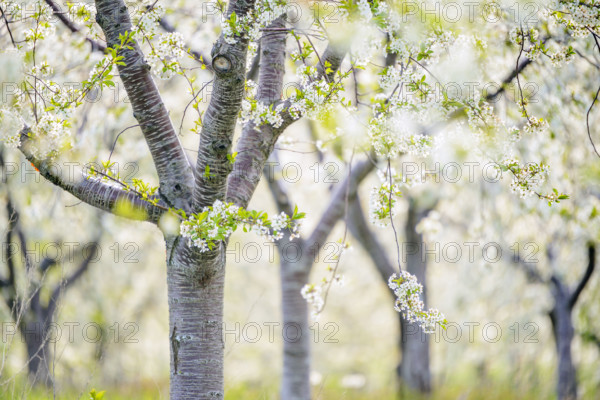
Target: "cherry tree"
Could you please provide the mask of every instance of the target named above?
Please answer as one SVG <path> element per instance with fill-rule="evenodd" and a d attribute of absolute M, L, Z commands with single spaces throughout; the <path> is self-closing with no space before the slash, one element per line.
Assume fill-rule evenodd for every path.
<path fill-rule="evenodd" d="M 541 191 L 540 176 L 547 176 L 548 166 L 535 160 L 526 164 L 512 156 L 521 133 L 536 134 L 549 128 L 545 118 L 531 114 L 522 92 L 516 108 L 522 115 L 500 115 L 480 92 L 455 96 L 447 91 L 447 82 L 470 79 L 450 66 L 472 64 L 465 71 L 479 81 L 488 79 L 487 39 L 498 40 L 489 28 L 480 35 L 475 24 L 459 27 L 406 12 L 403 3 L 360 0 L 340 2 L 335 21 L 322 14 L 319 2 L 303 8 L 301 18 L 290 18 L 292 4 L 281 0 L 233 0 L 227 5 L 209 3 L 212 8 L 180 9 L 208 31 L 204 39 L 184 39 L 185 23 L 170 25 L 167 7 L 157 2 L 127 4 L 122 0 L 96 0 L 94 4 L 72 3 L 63 8 L 52 0 L 32 1 L 24 4 L 1 2 L 4 24 L 3 47 L 20 70 L 15 91 L 2 109 L 3 141 L 16 148 L 52 183 L 86 203 L 107 212 L 156 224 L 165 236 L 171 363 L 170 392 L 172 399 L 224 397 L 222 321 L 225 256 L 230 235 L 240 226 L 270 240 L 295 240 L 304 214 L 288 203 L 276 217 L 248 208 L 264 168 L 284 130 L 301 118 L 316 120 L 329 130 L 328 136 L 315 141 L 315 147 L 337 142 L 348 167 L 347 181 L 337 189 L 312 236 L 322 243 L 337 220 L 347 214 L 359 180 L 376 167 L 382 182 L 370 192 L 369 220 L 396 235 L 394 222 L 402 190 L 411 183 L 395 169 L 408 157 L 426 157 L 442 147 L 444 135 L 433 135 L 441 123 L 447 137 L 465 136 L 475 145 L 470 149 L 513 176 L 513 188 L 523 195 L 532 195 L 552 204 L 569 197 L 558 190 Z M 92 94 L 123 85 L 136 123 L 130 127 L 142 132 L 158 179 L 157 186 L 140 178 L 126 179 L 112 168 L 111 154 L 99 165 L 86 168 L 77 180 L 55 165 L 86 147 L 81 138 L 70 139 L 72 127 L 87 118 L 82 106 Z M 412 272 L 396 264 L 388 282 L 395 295 L 395 310 L 429 334 L 446 324 L 444 314 L 436 308 L 427 309 L 421 297 L 423 288 Z M 322 284 L 306 283 L 310 262 L 282 267 L 284 292 L 291 300 L 284 304 L 284 319 L 307 324 L 305 298 L 319 315 L 336 272 Z M 163 97 L 169 86 L 156 84 L 155 79 L 182 81 L 190 101 L 181 111 L 182 122 L 177 130 Z M 526 62 L 520 63 L 525 39 L 538 40 L 535 34 L 517 27 L 504 35 L 520 46 L 513 77 L 517 79 Z M 300 398 L 309 398 L 304 365 L 299 376 Z M 197 114 L 192 127 L 182 132 L 188 108 Z M 183 142 L 197 145 L 196 162 L 191 161 Z M 564 63 L 572 54 L 567 46 L 553 57 Z M 285 99 L 283 90 L 287 79 L 296 83 L 296 89 Z M 513 65 L 514 55 L 500 45 L 498 52 Z M 56 54 L 63 54 L 70 61 L 66 66 L 56 62 Z M 284 388 L 292 387 L 285 380 L 295 380 L 290 369 L 284 376 Z M 207 107 L 202 102 L 209 84 L 212 90 Z M 293 393 L 283 389 L 284 398 L 296 398 Z M 289 65 L 296 76 L 285 74 Z M 202 82 L 208 70 L 212 79 Z M 80 85 L 64 85 L 71 79 Z"/>

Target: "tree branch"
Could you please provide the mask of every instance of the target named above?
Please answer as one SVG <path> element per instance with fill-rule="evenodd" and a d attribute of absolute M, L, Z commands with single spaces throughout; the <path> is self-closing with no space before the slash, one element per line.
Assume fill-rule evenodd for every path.
<path fill-rule="evenodd" d="M 323 62 L 318 64 L 317 69 L 317 79 L 319 80 L 325 77 L 328 82 L 333 82 L 335 74 L 338 71 L 347 52 L 347 48 L 330 42 L 323 53 L 321 57 Z"/>
<path fill-rule="evenodd" d="M 42 273 L 46 272 L 49 268 L 56 265 L 57 263 L 57 258 L 45 257 L 40 264 L 39 267 L 40 272 Z"/>
<path fill-rule="evenodd" d="M 227 195 L 228 200 L 242 207 L 246 207 L 259 181 L 265 163 L 272 151 L 278 135 L 275 128 L 268 124 L 257 126 L 251 121 L 244 124 L 241 138 L 236 149 L 238 153 L 233 172 L 229 177 Z M 257 101 L 268 106 L 273 104 L 280 99 L 283 88 L 283 78 L 285 71 L 285 48 L 286 40 L 285 21 L 283 16 L 275 20 L 269 27 L 274 33 L 262 36 L 260 43 L 261 47 Z"/>
<path fill-rule="evenodd" d="M 374 168 L 373 163 L 369 160 L 365 160 L 352 167 L 351 173 L 342 184 L 337 187 L 326 209 L 323 213 L 319 222 L 307 241 L 311 246 L 315 244 L 314 248 L 319 249 L 323 244 L 327 237 L 339 219 L 343 217 L 345 208 L 344 204 L 347 198 L 349 202 L 355 198 L 359 184 Z"/>
<path fill-rule="evenodd" d="M 60 295 L 76 282 L 87 270 L 92 260 L 96 257 L 101 235 L 92 242 L 91 246 L 87 246 L 84 248 L 92 247 L 91 251 L 88 248 L 88 255 L 84 254 L 84 259 L 76 269 L 66 278 L 65 278 L 54 288 L 50 297 L 46 311 L 48 316 L 52 318 L 56 309 Z"/>
<path fill-rule="evenodd" d="M 125 46 L 118 51 L 118 55 L 124 57 L 122 61 L 126 65 L 118 65 L 118 71 L 132 105 L 134 116 L 138 122 L 149 148 L 158 174 L 161 194 L 171 206 L 186 210 L 190 209 L 189 199 L 193 191 L 193 174 L 192 169 L 170 119 L 169 115 L 150 73 L 150 67 L 136 41 L 132 39 Z M 120 45 L 121 41 L 120 37 L 133 29 L 126 5 L 123 0 L 96 0 L 97 15 L 96 20 L 104 32 L 109 47 Z"/>
<path fill-rule="evenodd" d="M 255 81 L 257 79 L 259 71 L 260 61 L 261 47 L 259 42 L 258 46 L 257 51 L 254 57 L 253 57 L 251 65 L 246 74 L 246 80 L 251 80 Z"/>
<path fill-rule="evenodd" d="M 215 73 L 212 96 L 202 122 L 202 128 L 196 165 L 196 182 L 194 191 L 193 204 L 194 210 L 200 210 L 204 207 L 212 205 L 216 200 L 225 200 L 227 187 L 227 178 L 232 168 L 228 156 L 231 150 L 232 142 L 237 119 L 245 89 L 246 59 L 248 44 L 248 39 L 235 36 L 235 44 L 228 43 L 222 33 L 214 46 L 211 53 L 213 66 Z M 254 8 L 255 0 L 235 1 L 229 3 L 227 17 L 233 12 L 239 16 L 245 15 Z"/>
<path fill-rule="evenodd" d="M 227 194 L 227 199 L 243 207 L 247 206 L 258 184 L 264 166 L 275 145 L 278 138 L 287 127 L 296 121 L 287 110 L 292 103 L 288 100 L 280 100 L 282 92 L 285 60 L 285 39 L 286 31 L 282 29 L 272 29 L 284 27 L 284 20 L 281 18 L 273 23 L 270 27 L 274 32 L 261 38 L 261 70 L 259 74 L 259 92 L 256 100 L 265 102 L 275 108 L 280 104 L 284 104 L 282 113 L 283 123 L 276 128 L 269 124 L 264 124 L 257 128 L 251 121 L 246 124 L 236 149 L 238 153 L 234 166 L 234 170 L 229 179 Z M 317 79 L 332 79 L 339 68 L 346 52 L 335 45 L 329 43 L 317 67 L 318 73 Z"/>
<path fill-rule="evenodd" d="M 592 243 L 588 247 L 588 264 L 585 272 L 571 296 L 569 300 L 569 308 L 573 309 L 580 295 L 591 277 L 593 272 L 595 268 L 595 262 L 596 254 L 595 247 Z"/>
<path fill-rule="evenodd" d="M 7 208 L 8 228 L 6 233 L 5 242 L 8 254 L 6 260 L 8 272 L 8 277 L 3 286 L 8 288 L 10 292 L 5 296 L 3 296 L 6 303 L 12 314 L 18 309 L 17 303 L 16 288 L 15 265 L 13 258 L 13 252 L 10 246 L 13 239 L 13 232 L 16 226 L 18 216 L 14 214 L 14 210 L 10 204 L 10 202 L 7 202 Z"/>
<path fill-rule="evenodd" d="M 343 47 L 341 48 L 336 44 L 329 43 L 322 56 L 321 59 L 323 64 L 320 63 L 317 66 L 318 73 L 316 79 L 319 80 L 325 77 L 327 80 L 331 80 L 339 69 L 343 60 L 343 58 L 346 52 Z M 285 129 L 296 121 L 288 111 L 292 103 L 289 99 L 275 103 L 274 107 L 280 104 L 284 104 L 282 114 L 283 122 L 280 127 L 276 129 L 276 135 L 275 140 Z M 330 71 L 325 75 L 327 69 L 321 65 L 328 64 Z"/>
<path fill-rule="evenodd" d="M 80 32 L 81 28 L 71 21 L 60 8 L 53 0 L 44 0 L 50 6 L 54 13 L 57 17 L 71 32 L 76 33 Z M 85 39 L 87 41 L 91 44 L 92 51 L 98 51 L 103 52 L 107 49 L 105 45 L 93 39 L 86 36 Z"/>
<path fill-rule="evenodd" d="M 527 58 L 525 60 L 519 63 L 518 68 L 516 68 L 503 80 L 501 85 L 499 89 L 493 93 L 486 94 L 485 99 L 488 101 L 493 101 L 506 90 L 507 87 L 513 80 L 519 74 L 529 65 L 532 63 L 531 59 Z"/>
<path fill-rule="evenodd" d="M 82 177 L 82 180 L 77 181 L 63 177 L 62 169 L 53 167 L 52 163 L 48 161 L 38 159 L 31 148 L 32 142 L 28 135 L 29 130 L 26 127 L 21 133 L 21 145 L 19 148 L 24 155 L 40 173 L 46 179 L 55 185 L 63 189 L 82 201 L 101 210 L 114 213 L 117 205 L 122 204 L 128 204 L 134 212 L 129 217 L 135 219 L 146 220 L 152 222 L 157 223 L 167 207 L 164 202 L 160 202 L 158 206 L 152 204 L 139 198 L 135 193 L 127 191 L 102 181 L 94 177 Z M 140 214 L 136 211 L 144 211 Z"/>
<path fill-rule="evenodd" d="M 358 195 L 349 201 L 348 220 L 348 226 L 352 234 L 371 258 L 382 280 L 387 284 L 389 277 L 396 272 L 392 264 L 386 255 L 386 250 L 376 237 L 369 227 L 363 212 Z M 391 295 L 394 292 L 390 291 Z"/>
<path fill-rule="evenodd" d="M 524 260 L 519 254 L 514 254 L 512 257 L 514 263 L 522 266 L 524 270 L 527 277 L 528 281 L 538 283 L 548 283 L 539 273 L 535 268 L 533 264 L 529 262 Z"/>
<path fill-rule="evenodd" d="M 23 231 L 19 225 L 19 221 L 20 215 L 14 206 L 10 197 L 8 194 L 7 199 L 7 210 L 9 213 L 9 215 L 14 215 L 14 221 L 13 230 L 16 234 L 19 240 L 20 249 L 22 254 L 23 260 L 25 260 L 25 268 L 28 274 L 32 268 L 32 264 L 27 251 L 27 240 Z"/>
<path fill-rule="evenodd" d="M 24 259 L 26 268 L 29 272 L 30 262 L 26 249 L 26 239 L 22 231 L 19 227 L 19 220 L 20 216 L 18 211 L 14 205 L 11 196 L 10 190 L 7 190 L 6 196 L 7 226 L 5 241 L 7 248 L 7 257 L 6 261 L 7 265 L 8 275 L 7 279 L 2 286 L 8 288 L 8 292 L 4 299 L 11 313 L 16 314 L 20 308 L 20 302 L 17 295 L 16 272 L 16 268 L 13 256 L 16 254 L 10 246 L 13 241 L 13 236 L 16 235 L 19 241 L 19 248 Z M 2 172 L 2 183 L 8 187 L 8 181 L 3 153 L 0 148 L 0 168 Z"/>

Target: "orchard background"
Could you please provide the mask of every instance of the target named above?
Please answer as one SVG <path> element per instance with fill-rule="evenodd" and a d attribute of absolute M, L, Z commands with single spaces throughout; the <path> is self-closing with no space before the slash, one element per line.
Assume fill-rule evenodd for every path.
<path fill-rule="evenodd" d="M 597 99 L 600 92 L 600 5 L 593 1 L 336 1 L 234 0 L 222 2 L 96 0 L 88 2 L 0 1 L 0 122 L 0 257 L 1 331 L 0 398 L 199 398 L 365 399 L 369 398 L 500 399 L 596 399 L 600 390 L 598 274 L 595 268 L 600 203 Z"/>

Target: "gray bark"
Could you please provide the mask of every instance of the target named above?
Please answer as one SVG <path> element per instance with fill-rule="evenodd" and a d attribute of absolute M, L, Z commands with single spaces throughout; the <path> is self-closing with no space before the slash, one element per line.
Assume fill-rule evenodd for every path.
<path fill-rule="evenodd" d="M 30 147 L 32 143 L 28 134 L 29 130 L 25 128 L 21 134 L 21 145 L 19 149 L 26 158 L 39 172 L 45 178 L 50 182 L 71 194 L 80 200 L 101 210 L 113 213 L 117 205 L 122 202 L 128 203 L 133 211 L 141 211 L 141 213 L 132 213 L 129 217 L 135 219 L 139 218 L 156 223 L 165 212 L 167 204 L 158 198 L 159 202 L 156 206 L 139 198 L 137 194 L 123 189 L 95 177 L 88 177 L 79 179 L 69 176 L 64 176 L 64 168 L 55 168 L 51 161 L 38 159 Z"/>
<path fill-rule="evenodd" d="M 308 253 L 308 247 L 305 241 L 301 238 L 295 240 L 296 246 L 292 245 L 286 236 L 278 242 L 277 247 L 280 259 L 280 271 L 282 306 L 282 317 L 284 330 L 283 355 L 283 367 L 280 394 L 282 400 L 299 400 L 310 399 L 310 341 L 308 307 L 306 301 L 301 295 L 301 290 L 308 282 L 314 256 Z M 271 191 L 279 210 L 290 215 L 293 211 L 292 204 L 283 184 L 280 180 L 274 179 L 272 172 L 265 168 L 265 174 Z M 302 256 L 296 261 L 296 252 Z M 284 249 L 294 249 L 287 253 Z"/>
<path fill-rule="evenodd" d="M 134 43 L 133 49 L 120 51 L 126 65 L 118 69 L 133 107 L 135 116 L 141 126 L 159 175 L 161 197 L 168 205 L 187 211 L 196 212 L 218 200 L 225 200 L 226 180 L 230 170 L 228 156 L 244 89 L 247 40 L 239 37 L 234 44 L 227 44 L 222 34 L 212 49 L 212 65 L 215 75 L 211 100 L 204 115 L 195 175 L 186 158 L 139 47 Z M 166 237 L 171 363 L 170 399 L 224 398 L 222 319 L 223 315 L 223 293 L 225 266 L 225 243 L 220 244 L 216 250 L 201 254 L 178 237 Z M 132 28 L 123 0 L 97 0 L 98 22 L 104 30 L 109 46 L 116 44 L 119 35 Z M 246 15 L 252 9 L 254 1 L 230 1 L 227 14 Z M 208 167 L 210 174 L 204 174 Z"/>
<path fill-rule="evenodd" d="M 227 199 L 245 208 L 250 200 L 257 186 L 266 161 L 273 150 L 276 141 L 281 131 L 268 124 L 257 126 L 251 121 L 244 125 L 241 139 L 235 149 L 238 153 L 233 172 L 229 177 Z M 277 30 L 264 36 L 260 42 L 260 64 L 258 72 L 259 77 L 257 95 L 257 101 L 270 105 L 280 99 L 283 87 L 283 78 L 285 71 L 285 49 L 286 41 L 285 20 L 283 16 L 275 20 L 268 28 Z"/>
<path fill-rule="evenodd" d="M 288 262 L 285 255 L 280 254 L 281 258 L 280 270 L 282 297 L 282 308 L 284 341 L 283 346 L 283 366 L 281 386 L 281 400 L 299 400 L 310 399 L 310 367 L 311 361 L 309 320 L 308 309 L 306 301 L 301 295 L 301 290 L 308 282 L 312 261 L 309 257 L 305 257 L 299 262 Z M 308 250 L 304 245 L 301 249 L 305 254 Z"/>
<path fill-rule="evenodd" d="M 233 44 L 228 44 L 222 35 L 212 49 L 212 63 L 215 73 L 212 97 L 203 119 L 203 123 L 196 166 L 196 181 L 194 193 L 194 209 L 199 211 L 202 207 L 212 205 L 217 200 L 225 200 L 227 192 L 227 180 L 232 168 L 227 156 L 231 151 L 234 131 L 245 88 L 246 60 L 248 45 L 247 39 L 240 38 Z M 254 0 L 243 1 L 233 1 L 229 4 L 228 15 L 235 11 L 237 16 L 246 15 L 254 6 Z M 209 176 L 205 174 L 207 166 L 210 171 Z M 236 203 L 244 208 L 247 204 Z"/>
<path fill-rule="evenodd" d="M 429 335 L 425 334 L 417 323 L 411 323 L 401 316 L 401 347 L 402 359 L 398 369 L 402 385 L 406 385 L 410 390 L 426 393 L 431 392 L 431 376 L 429 362 L 430 358 Z M 427 286 L 426 281 L 427 263 L 425 258 L 423 238 L 421 234 L 416 232 L 416 226 L 426 212 L 420 211 L 415 199 L 409 199 L 409 204 L 407 220 L 405 227 L 405 239 L 408 244 L 406 255 L 406 270 L 416 276 L 417 280 L 423 285 L 423 299 L 426 303 Z M 413 250 L 408 250 L 409 246 L 413 246 Z"/>
<path fill-rule="evenodd" d="M 171 366 L 170 399 L 208 399 L 224 397 L 223 354 L 224 343 L 222 337 L 224 281 L 225 271 L 224 245 L 218 250 L 200 254 L 181 240 L 177 242 L 173 257 L 167 261 L 167 276 L 169 311 L 169 321 Z"/>
<path fill-rule="evenodd" d="M 158 174 L 160 186 L 160 194 L 169 205 L 189 211 L 189 199 L 193 190 L 193 171 L 173 126 L 166 108 L 150 73 L 150 67 L 136 41 L 132 39 L 125 48 L 121 48 L 117 54 L 123 57 L 123 65 L 118 65 L 119 76 L 125 88 L 133 109 L 133 115 L 139 124 L 153 159 Z M 120 35 L 124 35 L 133 29 L 127 8 L 123 0 L 95 0 L 97 12 L 96 20 L 104 32 L 108 47 L 115 47 L 121 43 Z"/>

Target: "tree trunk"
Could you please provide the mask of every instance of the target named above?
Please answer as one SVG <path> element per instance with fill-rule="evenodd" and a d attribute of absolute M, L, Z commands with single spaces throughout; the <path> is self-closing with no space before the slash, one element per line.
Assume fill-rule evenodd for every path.
<path fill-rule="evenodd" d="M 281 400 L 310 400 L 310 339 L 308 315 L 308 306 L 301 294 L 302 287 L 308 283 L 310 268 L 303 261 L 293 262 L 286 261 L 282 256 L 281 266 L 282 307 L 283 317 L 283 336 L 284 340 L 283 347 L 283 367 L 281 393 Z"/>
<path fill-rule="evenodd" d="M 552 278 L 553 294 L 555 302 L 554 307 L 550 314 L 553 327 L 553 332 L 556 344 L 558 361 L 557 378 L 557 395 L 559 400 L 575 400 L 577 397 L 577 390 L 576 371 L 573 362 L 571 348 L 574 332 L 571 313 L 570 302 L 570 294 L 567 286 L 556 278 Z"/>
<path fill-rule="evenodd" d="M 422 330 L 417 323 L 410 323 L 401 316 L 401 343 L 400 343 L 402 358 L 398 368 L 398 372 L 401 383 L 401 392 L 406 388 L 428 394 L 431 390 L 431 376 L 429 364 L 429 337 Z M 423 285 L 423 300 L 426 301 L 426 274 L 427 264 L 425 259 L 423 238 L 421 234 L 417 233 L 416 228 L 421 216 L 418 211 L 416 202 L 410 198 L 407 220 L 405 227 L 406 253 L 406 270 L 416 276 L 417 280 Z"/>
<path fill-rule="evenodd" d="M 188 247 L 180 238 L 175 244 L 173 254 L 167 261 L 167 271 L 171 364 L 170 399 L 175 400 L 224 398 L 224 344 L 222 336 L 222 330 L 224 295 L 225 259 L 224 244 L 217 249 L 207 253 L 200 253 Z"/>
<path fill-rule="evenodd" d="M 32 384 L 51 385 L 52 379 L 49 368 L 49 361 L 50 357 L 48 341 L 46 340 L 47 326 L 42 322 L 36 321 L 34 322 L 23 322 L 20 327 L 22 335 L 25 341 L 27 351 L 28 363 L 27 365 L 29 378 Z"/>

